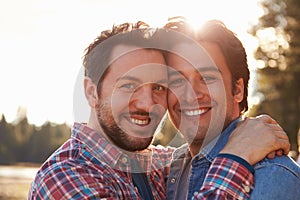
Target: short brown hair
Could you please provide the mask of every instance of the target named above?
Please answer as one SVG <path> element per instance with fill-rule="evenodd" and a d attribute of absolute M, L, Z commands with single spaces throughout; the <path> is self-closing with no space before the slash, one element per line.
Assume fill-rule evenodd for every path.
<path fill-rule="evenodd" d="M 250 74 L 247 61 L 247 57 L 246 52 L 241 42 L 238 38 L 237 35 L 227 28 L 223 22 L 219 20 L 210 20 L 205 23 L 200 29 L 196 29 L 192 28 L 191 24 L 183 17 L 179 16 L 179 17 L 170 18 L 169 22 L 163 27 L 166 29 L 174 30 L 184 34 L 194 39 L 199 42 L 203 41 L 217 44 L 220 48 L 225 58 L 228 67 L 232 77 L 232 86 L 235 90 L 235 84 L 238 79 L 242 78 L 244 82 L 244 95 L 243 99 L 239 104 L 240 112 L 242 113 L 248 111 L 248 85 Z"/>

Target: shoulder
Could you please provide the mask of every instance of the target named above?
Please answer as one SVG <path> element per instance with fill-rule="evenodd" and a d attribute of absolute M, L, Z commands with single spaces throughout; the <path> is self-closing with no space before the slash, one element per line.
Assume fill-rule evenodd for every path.
<path fill-rule="evenodd" d="M 75 195 L 79 197 L 79 199 L 84 197 L 79 195 L 81 194 L 85 197 L 91 195 L 98 195 L 99 190 L 108 190 L 103 192 L 111 193 L 111 188 L 107 187 L 107 188 L 101 186 L 101 183 L 109 182 L 110 180 L 105 175 L 105 168 L 106 167 L 102 166 L 102 170 L 100 169 L 101 165 L 96 166 L 88 163 L 84 164 L 79 160 L 75 160 L 69 159 L 61 162 L 51 163 L 48 162 L 43 165 L 39 171 L 32 185 L 31 189 L 31 193 L 43 198 L 58 199 L 69 196 L 73 198 L 72 195 Z"/>
<path fill-rule="evenodd" d="M 287 156 L 280 156 L 282 157 L 277 157 L 273 159 L 265 159 L 261 161 L 254 166 L 255 172 L 255 187 L 251 195 L 251 199 L 284 199 L 289 200 L 300 199 L 300 166 L 289 157 Z"/>
<path fill-rule="evenodd" d="M 269 185 L 272 189 L 274 187 L 278 187 L 277 189 L 283 190 L 286 189 L 286 192 L 287 191 L 293 188 L 290 184 L 294 185 L 297 189 L 298 191 L 300 187 L 300 166 L 291 158 L 287 156 L 279 156 L 281 157 L 276 157 L 273 159 L 265 159 L 261 161 L 254 166 L 255 172 L 255 177 L 256 185 L 266 185 L 271 184 Z"/>
<path fill-rule="evenodd" d="M 40 185 L 43 184 L 49 185 L 47 182 L 59 183 L 64 184 L 70 180 L 74 180 L 80 177 L 83 179 L 88 178 L 93 174 L 92 178 L 93 177 L 99 177 L 101 171 L 100 169 L 101 165 L 96 166 L 90 162 L 85 163 L 83 162 L 79 159 L 68 159 L 63 161 L 57 162 L 49 162 L 49 161 L 42 165 L 42 166 L 38 172 L 35 181 L 35 183 Z M 104 165 L 103 168 L 104 170 Z"/>
<path fill-rule="evenodd" d="M 300 167 L 293 159 L 288 156 L 279 156 L 281 157 L 276 157 L 273 159 L 268 159 L 266 158 L 261 161 L 254 166 L 254 169 L 257 171 L 261 170 L 265 168 L 271 168 L 275 170 L 281 170 L 287 172 L 285 173 L 290 173 L 300 180 Z"/>
<path fill-rule="evenodd" d="M 31 189 L 37 192 L 48 191 L 57 191 L 57 193 L 64 191 L 68 188 L 70 189 L 79 188 L 94 182 L 95 184 L 95 179 L 101 180 L 105 178 L 104 173 L 106 169 L 105 165 L 94 158 L 93 158 L 80 142 L 78 143 L 67 142 L 63 145 L 47 159 L 47 161 L 40 167 L 32 184 L 32 188 Z"/>

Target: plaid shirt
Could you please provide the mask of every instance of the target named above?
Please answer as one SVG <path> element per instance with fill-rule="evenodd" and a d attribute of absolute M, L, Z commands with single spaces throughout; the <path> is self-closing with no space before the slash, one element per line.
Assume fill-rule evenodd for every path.
<path fill-rule="evenodd" d="M 250 194 L 254 187 L 254 177 L 252 173 L 245 166 L 234 160 L 221 157 L 216 157 L 213 162 L 205 178 L 204 183 L 199 193 L 195 193 L 193 199 L 197 199 L 201 200 L 208 199 L 216 200 L 235 199 L 243 200 L 250 199 Z"/>
<path fill-rule="evenodd" d="M 71 138 L 46 161 L 39 170 L 31 188 L 29 195 L 29 199 L 85 199 L 98 199 L 102 198 L 113 199 L 142 199 L 137 189 L 132 183 L 130 161 L 130 157 L 118 148 L 110 143 L 101 135 L 83 124 L 75 123 L 73 127 Z M 145 152 L 136 153 L 132 155 L 142 163 L 142 167 L 147 176 L 154 199 L 164 199 L 166 191 L 165 182 L 169 172 L 169 164 L 174 148 L 160 148 L 152 146 Z"/>
<path fill-rule="evenodd" d="M 136 187 L 132 183 L 130 161 L 134 156 L 140 162 L 144 171 L 147 175 L 148 181 L 154 197 L 154 199 L 165 199 L 166 189 L 165 185 L 169 172 L 169 164 L 174 148 L 161 148 L 152 146 L 145 152 L 136 153 L 132 155 L 125 154 L 118 148 L 110 143 L 101 135 L 83 124 L 75 123 L 73 127 L 71 138 L 64 144 L 42 165 L 37 174 L 29 192 L 28 199 L 90 199 L 142 199 Z M 248 176 L 250 172 L 240 164 L 227 158 L 216 159 L 216 166 L 213 164 L 211 168 L 215 174 L 208 173 L 207 179 L 200 193 L 194 197 L 203 199 L 212 197 L 220 199 L 230 197 L 235 190 L 240 190 L 239 184 L 250 179 L 250 183 L 253 183 L 253 177 Z M 235 170 L 245 169 L 239 173 Z M 228 196 L 226 188 L 230 188 Z M 233 168 L 231 163 L 236 163 Z"/>

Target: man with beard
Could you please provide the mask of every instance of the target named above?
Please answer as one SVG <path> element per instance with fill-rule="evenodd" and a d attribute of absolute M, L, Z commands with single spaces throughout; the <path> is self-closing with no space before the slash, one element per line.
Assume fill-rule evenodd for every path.
<path fill-rule="evenodd" d="M 199 193 L 200 188 L 205 189 L 206 185 L 202 185 L 204 181 L 215 179 L 214 175 L 208 173 L 215 158 L 222 156 L 234 159 L 232 155 L 227 154 L 230 150 L 225 153 L 222 149 L 227 143 L 229 138 L 242 118 L 243 113 L 248 110 L 248 88 L 249 72 L 246 53 L 242 44 L 235 34 L 231 31 L 220 21 L 212 20 L 205 23 L 201 29 L 193 30 L 186 20 L 177 18 L 167 24 L 165 28 L 185 36 L 172 46 L 172 53 L 167 54 L 166 61 L 170 69 L 168 73 L 169 79 L 168 109 L 171 119 L 175 126 L 186 138 L 187 144 L 178 149 L 174 153 L 171 170 L 167 184 L 167 199 L 203 199 L 203 194 Z M 266 158 L 256 164 L 250 159 L 245 159 L 249 162 L 248 168 L 255 176 L 255 186 L 250 184 L 239 184 L 240 190 L 231 191 L 229 186 L 228 193 L 230 199 L 294 199 L 300 199 L 300 168 L 289 156 L 281 156 L 270 160 Z M 262 129 L 253 124 L 251 131 L 255 132 Z M 249 147 L 241 145 L 240 153 Z M 235 139 L 236 144 L 244 142 Z M 277 131 L 282 131 L 279 125 Z M 232 165 L 228 163 L 224 168 Z M 254 146 L 251 148 L 259 148 Z"/>
<path fill-rule="evenodd" d="M 156 41 L 155 30 L 146 28 L 146 24 L 139 22 L 135 24 L 126 23 L 118 26 L 114 26 L 112 30 L 102 32 L 100 36 L 87 48 L 83 63 L 85 68 L 84 90 L 86 98 L 91 109 L 88 123 L 74 123 L 71 138 L 49 157 L 39 170 L 30 190 L 28 199 L 165 199 L 166 191 L 165 184 L 169 171 L 169 163 L 174 149 L 150 146 L 154 132 L 165 114 L 167 107 L 167 92 L 168 74 L 163 54 L 160 49 L 162 43 Z M 255 144 L 266 147 L 262 150 L 252 150 L 247 153 L 258 155 L 263 159 L 269 152 L 283 148 L 285 153 L 289 146 L 287 138 L 278 136 L 272 133 L 275 129 L 266 127 L 266 136 L 257 137 L 264 132 L 259 132 L 255 140 L 247 143 L 251 146 Z M 239 170 L 238 175 L 231 178 L 223 175 L 221 170 L 215 173 L 220 179 L 226 178 L 225 185 L 232 182 L 239 184 L 248 180 L 253 181 L 250 171 L 242 163 L 236 162 L 230 170 Z M 221 197 L 227 192 L 214 187 L 207 187 L 205 191 L 207 195 L 214 194 Z M 218 167 L 231 158 L 221 157 L 211 166 Z M 274 143 L 267 142 L 262 138 L 273 139 Z M 227 148 L 234 154 L 229 144 Z M 251 126 L 251 122 L 244 125 Z M 261 127 L 265 127 L 261 122 Z M 244 128 L 240 128 L 242 133 Z"/>

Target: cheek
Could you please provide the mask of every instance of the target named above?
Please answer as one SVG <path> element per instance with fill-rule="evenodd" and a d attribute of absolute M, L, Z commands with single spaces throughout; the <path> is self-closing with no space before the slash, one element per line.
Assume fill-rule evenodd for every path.
<path fill-rule="evenodd" d="M 176 110 L 177 105 L 179 104 L 178 99 L 175 94 L 170 92 L 169 94 L 168 92 L 168 108 L 169 116 L 171 120 L 175 126 L 177 128 L 178 128 L 181 120 L 181 116 L 180 111 L 179 113 L 177 108 Z"/>
<path fill-rule="evenodd" d="M 127 111 L 129 110 L 130 100 L 130 95 L 126 95 L 119 93 L 114 92 L 111 98 L 107 98 L 107 99 L 109 102 L 110 107 L 111 105 L 112 111 L 115 114 L 121 111 L 127 110 Z"/>
<path fill-rule="evenodd" d="M 218 101 L 220 103 L 224 103 L 225 105 L 227 95 L 229 94 L 227 93 L 231 91 L 228 91 L 228 87 L 227 89 L 224 83 L 223 85 L 223 82 L 219 82 L 214 84 L 208 85 L 208 94 L 212 100 Z"/>
<path fill-rule="evenodd" d="M 167 108 L 167 94 L 165 93 L 163 94 L 156 94 L 158 95 L 154 94 L 153 96 L 153 100 L 155 105 L 155 107 L 159 107 L 159 110 L 163 112 L 166 112 Z"/>
<path fill-rule="evenodd" d="M 178 101 L 177 95 L 176 95 L 172 92 L 168 92 L 167 99 L 168 109 L 171 110 L 172 110 L 172 108 Z"/>

